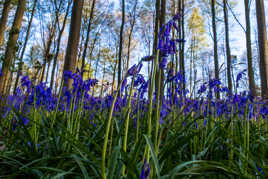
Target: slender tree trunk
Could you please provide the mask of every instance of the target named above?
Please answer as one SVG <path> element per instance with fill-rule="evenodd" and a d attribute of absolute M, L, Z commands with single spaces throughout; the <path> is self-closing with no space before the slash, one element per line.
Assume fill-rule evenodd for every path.
<path fill-rule="evenodd" d="M 155 8 L 156 12 L 155 19 L 154 36 L 153 49 L 153 54 L 156 55 L 157 46 L 158 42 L 158 35 L 159 29 L 160 13 L 160 0 L 156 0 L 155 3 Z"/>
<path fill-rule="evenodd" d="M 90 32 L 91 30 L 91 26 L 93 19 L 95 5 L 95 1 L 97 0 L 93 0 L 92 3 L 91 8 L 90 15 L 88 23 L 87 33 L 85 42 L 84 47 L 84 49 L 82 57 L 82 64 L 81 71 L 81 75 L 83 78 L 83 73 L 85 66 L 85 60 L 87 52 L 88 45 L 89 41 Z"/>
<path fill-rule="evenodd" d="M 122 19 L 120 31 L 120 35 L 119 48 L 119 53 L 118 68 L 118 87 L 121 81 L 122 65 L 122 57 L 123 41 L 124 30 L 125 18 L 125 0 L 122 0 Z"/>
<path fill-rule="evenodd" d="M 0 21 L 0 47 L 2 46 L 4 39 L 4 33 L 6 28 L 6 24 L 8 19 L 8 15 L 11 7 L 11 0 L 5 0 L 4 6 L 3 8 L 2 15 Z"/>
<path fill-rule="evenodd" d="M 217 47 L 218 49 L 217 40 L 216 23 L 216 19 L 215 4 L 215 0 L 211 0 L 211 5 L 212 21 L 213 36 L 214 48 L 214 60 L 215 79 L 219 80 L 219 69 L 218 54 Z M 219 99 L 220 97 L 220 95 L 218 91 L 216 94 L 216 98 Z"/>
<path fill-rule="evenodd" d="M 102 78 L 101 89 L 100 96 L 102 99 L 103 94 L 104 84 L 104 80 L 106 72 L 106 61 L 104 61 L 103 75 Z"/>
<path fill-rule="evenodd" d="M 50 50 L 52 43 L 53 40 L 56 33 L 57 26 L 59 19 L 60 8 L 62 7 L 63 1 L 64 0 L 60 0 L 60 2 L 59 7 L 56 7 L 55 19 L 54 23 L 53 23 L 51 28 L 50 31 L 47 43 L 45 47 L 44 60 L 44 62 L 42 66 L 42 70 L 40 82 L 43 82 L 45 76 L 46 64 L 51 62 L 52 57 L 54 56 L 50 54 Z M 49 66 L 51 64 L 47 65 Z M 56 6 L 56 2 L 55 5 Z"/>
<path fill-rule="evenodd" d="M 180 28 L 179 29 L 179 37 L 180 39 L 184 39 L 185 37 L 184 19 L 184 9 L 185 3 L 184 5 L 184 0 L 180 0 L 178 1 L 179 3 L 179 12 L 180 12 L 182 17 L 180 18 L 182 19 L 178 19 L 178 23 Z M 185 78 L 185 69 L 184 54 L 184 50 L 185 48 L 184 43 L 180 43 L 179 46 L 180 62 L 180 71 L 181 75 Z M 185 88 L 186 84 L 184 82 L 182 85 L 183 90 L 185 90 Z M 176 63 L 178 63 L 177 61 Z"/>
<path fill-rule="evenodd" d="M 67 71 L 75 72 L 76 64 L 77 53 L 79 41 L 80 31 L 81 27 L 81 23 L 83 4 L 84 0 L 75 0 L 73 3 L 72 13 L 70 29 L 68 41 L 68 45 L 67 46 L 65 59 L 64 66 L 64 72 Z M 73 88 L 72 87 L 72 81 L 73 80 L 69 79 L 63 83 L 69 89 Z"/>
<path fill-rule="evenodd" d="M 0 76 L 0 94 L 5 94 L 7 89 L 6 89 L 8 85 L 7 84 L 9 80 L 10 76 L 11 73 L 10 68 L 13 62 L 14 57 L 16 52 L 16 45 L 19 34 L 22 21 L 26 5 L 26 0 L 20 0 L 18 3 L 18 4 L 15 16 L 13 23 L 12 28 L 9 33 L 9 38 L 6 49 L 5 54 L 5 58 L 3 62 L 2 69 L 2 76 Z"/>
<path fill-rule="evenodd" d="M 166 10 L 166 0 L 161 0 L 161 11 L 160 22 L 160 26 L 164 25 L 165 24 Z M 160 93 L 161 91 L 160 96 L 160 101 L 162 101 L 164 94 L 164 69 L 162 68 L 161 67 L 159 76 L 160 80 Z M 162 59 L 161 60 L 162 62 Z"/>
<path fill-rule="evenodd" d="M 69 0 L 68 3 L 68 4 L 65 16 L 64 17 L 63 23 L 58 35 L 57 44 L 56 52 L 53 59 L 52 73 L 51 75 L 50 88 L 54 88 L 53 87 L 55 72 L 57 63 L 58 53 L 59 55 L 61 41 L 62 35 L 64 31 L 66 24 L 67 19 L 70 7 L 72 0 Z M 58 20 L 57 22 L 59 22 Z M 59 27 L 59 24 L 58 25 Z"/>
<path fill-rule="evenodd" d="M 225 30 L 225 41 L 226 49 L 227 65 L 227 74 L 228 84 L 228 88 L 231 94 L 232 94 L 232 87 L 231 70 L 231 54 L 229 40 L 229 30 L 228 15 L 227 4 L 227 0 L 223 0 L 224 8 L 224 14 Z"/>
<path fill-rule="evenodd" d="M 115 60 L 116 58 L 115 63 L 113 68 L 113 72 L 112 87 L 111 94 L 112 96 L 115 89 L 115 83 L 116 71 L 118 64 L 118 59 L 117 61 L 118 57 L 116 56 Z M 117 48 L 118 50 L 117 46 L 118 46 L 116 43 L 116 53 L 115 54 L 117 55 Z"/>
<path fill-rule="evenodd" d="M 30 20 L 28 25 L 25 39 L 23 47 L 20 58 L 19 59 L 20 61 L 18 65 L 18 71 L 16 75 L 16 78 L 14 88 L 14 92 L 13 92 L 14 94 L 16 90 L 18 85 L 19 79 L 20 76 L 22 72 L 23 60 L 24 55 L 26 48 L 28 42 L 31 29 L 31 27 L 35 11 L 37 2 L 37 0 L 34 0 L 34 2 L 31 14 Z"/>
<path fill-rule="evenodd" d="M 133 18 L 131 22 L 130 21 L 131 28 L 130 26 L 130 31 L 128 39 L 127 56 L 126 71 L 126 73 L 129 67 L 130 55 L 130 51 L 132 36 L 133 31 L 136 21 L 136 14 L 137 0 L 135 2 L 135 3 L 134 7 L 132 11 L 133 11 Z"/>
<path fill-rule="evenodd" d="M 248 71 L 249 89 L 253 92 L 254 96 L 256 94 L 255 89 L 254 73 L 252 63 L 252 54 L 251 39 L 251 35 L 250 18 L 250 13 L 249 4 L 249 0 L 244 0 L 245 9 L 246 27 L 246 37 L 247 51 L 248 67 Z"/>
<path fill-rule="evenodd" d="M 260 67 L 261 87 L 262 97 L 266 99 L 268 99 L 268 46 L 267 37 L 265 17 L 264 2 L 263 0 L 256 0 L 256 13 L 258 29 L 258 39 L 259 49 Z"/>
<path fill-rule="evenodd" d="M 98 64 L 100 60 L 100 43 L 99 41 L 99 46 L 97 59 L 95 67 L 95 72 L 94 77 L 96 80 L 97 76 L 98 68 Z M 96 86 L 97 85 L 93 86 L 93 89 L 92 92 L 93 90 L 92 95 L 93 97 L 95 93 L 95 88 Z"/>

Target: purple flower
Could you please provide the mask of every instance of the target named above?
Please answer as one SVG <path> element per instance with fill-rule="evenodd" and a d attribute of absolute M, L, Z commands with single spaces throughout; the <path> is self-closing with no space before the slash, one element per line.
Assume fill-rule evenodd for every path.
<path fill-rule="evenodd" d="M 239 81 L 240 81 L 247 70 L 246 69 L 238 73 L 237 77 L 236 78 L 236 82 L 238 88 L 239 86 Z"/>
<path fill-rule="evenodd" d="M 141 61 L 146 61 L 147 62 L 151 61 L 156 57 L 152 56 L 146 56 L 142 58 Z"/>
<path fill-rule="evenodd" d="M 179 13 L 177 13 L 173 18 L 174 21 L 179 20 L 177 19 L 181 18 L 181 14 Z"/>
<path fill-rule="evenodd" d="M 198 94 L 201 94 L 205 92 L 207 88 L 205 83 L 202 85 L 201 86 L 199 90 L 198 89 Z"/>
<path fill-rule="evenodd" d="M 129 76 L 133 76 L 138 74 L 140 71 L 142 67 L 142 63 L 139 63 L 137 66 L 136 64 L 131 67 L 128 71 L 127 74 L 127 78 Z"/>
<path fill-rule="evenodd" d="M 167 58 L 163 58 L 159 65 L 160 68 L 162 69 L 166 67 L 167 63 Z"/>
<path fill-rule="evenodd" d="M 151 165 L 147 164 L 147 160 L 145 158 L 144 164 L 142 168 L 142 173 L 141 171 L 140 179 L 148 179 L 150 175 L 150 166 Z"/>

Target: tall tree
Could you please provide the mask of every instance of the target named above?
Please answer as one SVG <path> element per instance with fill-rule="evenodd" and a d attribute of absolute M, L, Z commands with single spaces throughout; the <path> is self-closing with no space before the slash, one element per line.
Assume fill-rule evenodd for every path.
<path fill-rule="evenodd" d="M 85 66 L 85 60 L 87 52 L 88 45 L 90 32 L 91 30 L 91 26 L 93 19 L 95 4 L 96 0 L 93 0 L 92 3 L 90 12 L 90 16 L 88 22 L 87 33 L 85 42 L 84 47 L 84 49 L 82 57 L 82 61 L 81 74 L 83 77 L 83 73 Z"/>
<path fill-rule="evenodd" d="M 125 0 L 122 0 L 122 17 L 120 31 L 119 49 L 118 70 L 118 87 L 121 81 L 122 65 L 122 57 L 123 41 L 124 26 L 125 22 Z"/>
<path fill-rule="evenodd" d="M 184 22 L 185 14 L 184 16 L 185 6 L 185 0 L 178 0 L 179 13 L 181 14 L 181 18 L 178 19 L 179 29 L 179 39 L 184 39 L 185 37 L 185 31 Z M 184 43 L 180 43 L 179 46 L 179 57 L 180 55 L 179 62 L 179 68 L 180 72 L 185 79 L 185 68 L 184 55 L 184 51 L 185 47 Z M 176 73 L 177 75 L 178 62 L 176 58 Z M 185 91 L 185 83 L 184 84 L 183 82 L 182 87 Z"/>
<path fill-rule="evenodd" d="M 12 65 L 15 53 L 16 53 L 17 40 L 18 38 L 21 25 L 25 9 L 26 5 L 26 0 L 19 0 L 18 3 L 15 16 L 12 27 L 9 33 L 9 38 L 6 49 L 5 54 L 5 56 L 2 67 L 2 76 L 0 76 L 0 94 L 5 94 L 7 89 L 8 83 L 10 77 L 11 71 L 10 69 Z"/>
<path fill-rule="evenodd" d="M 23 59 L 26 48 L 29 38 L 32 24 L 33 19 L 36 7 L 37 1 L 38 0 L 34 0 L 33 7 L 31 12 L 31 16 L 27 27 L 27 30 L 25 38 L 24 43 L 21 54 L 19 59 L 18 70 L 16 76 L 16 78 L 14 88 L 14 94 L 15 92 L 16 91 L 19 80 L 20 75 L 22 71 L 23 61 Z"/>
<path fill-rule="evenodd" d="M 216 17 L 216 13 L 215 0 L 211 0 L 211 6 L 212 22 L 213 37 L 214 51 L 214 63 L 215 77 L 218 81 L 219 79 L 219 70 L 218 53 L 218 49 L 217 38 L 217 34 Z M 219 96 L 219 92 L 217 92 L 216 97 L 217 98 L 221 97 Z"/>
<path fill-rule="evenodd" d="M 232 87 L 231 70 L 231 54 L 229 40 L 229 26 L 228 15 L 227 4 L 227 0 L 223 0 L 224 17 L 225 27 L 225 43 L 227 62 L 227 74 L 228 84 L 228 88 L 230 92 L 231 94 L 232 92 Z"/>
<path fill-rule="evenodd" d="M 264 98 L 268 98 L 268 46 L 267 37 L 265 17 L 264 2 L 263 0 L 256 0 L 256 13 L 258 29 L 258 39 L 259 49 L 260 67 L 261 87 L 262 97 Z"/>
<path fill-rule="evenodd" d="M 8 15 L 10 10 L 11 4 L 11 0 L 5 0 L 3 8 L 2 15 L 0 21 L 0 47 L 2 46 L 4 39 L 4 33 L 6 28 L 7 18 L 8 20 Z"/>
<path fill-rule="evenodd" d="M 50 88 L 53 88 L 53 86 L 55 75 L 56 68 L 58 55 L 60 50 L 61 41 L 62 35 L 64 31 L 66 24 L 67 19 L 69 12 L 70 7 L 72 2 L 72 0 L 68 0 L 68 3 L 66 11 L 64 18 L 63 23 L 61 27 L 59 27 L 60 29 L 58 35 L 57 42 L 57 46 L 55 54 L 53 59 L 53 63 L 51 77 L 50 84 Z M 57 20 L 58 24 L 58 26 L 60 26 L 59 24 L 59 20 Z"/>
<path fill-rule="evenodd" d="M 204 20 L 203 16 L 200 15 L 198 8 L 194 8 L 191 15 L 188 20 L 188 28 L 190 32 L 190 37 L 191 41 L 190 46 L 190 53 L 191 51 L 190 57 L 191 55 L 190 62 L 190 88 L 191 94 L 193 94 L 195 98 L 195 89 L 197 81 L 197 62 L 199 58 L 199 53 L 206 45 L 206 40 L 205 31 Z"/>
<path fill-rule="evenodd" d="M 83 0 L 75 0 L 73 3 L 72 14 L 71 19 L 70 30 L 69 34 L 68 43 L 66 51 L 64 66 L 64 72 L 67 71 L 75 72 L 76 63 L 77 53 L 79 41 L 80 31 L 81 27 L 81 23 L 83 4 Z M 69 89 L 71 89 L 72 85 L 72 81 L 73 80 L 69 79 L 63 83 Z"/>
<path fill-rule="evenodd" d="M 249 0 L 244 0 L 245 11 L 246 25 L 246 40 L 247 50 L 248 68 L 248 72 L 249 88 L 255 96 L 255 93 L 256 95 L 255 88 L 254 73 L 252 63 L 252 53 L 251 40 L 251 36 L 250 19 L 250 10 L 249 6 L 250 6 Z"/>
<path fill-rule="evenodd" d="M 138 0 L 135 0 L 134 3 L 133 10 L 132 8 L 132 13 L 129 14 L 130 18 L 130 30 L 128 38 L 127 53 L 126 71 L 128 70 L 129 66 L 130 57 L 130 53 L 131 49 L 129 48 L 131 47 L 132 35 L 136 21 L 136 12 Z"/>

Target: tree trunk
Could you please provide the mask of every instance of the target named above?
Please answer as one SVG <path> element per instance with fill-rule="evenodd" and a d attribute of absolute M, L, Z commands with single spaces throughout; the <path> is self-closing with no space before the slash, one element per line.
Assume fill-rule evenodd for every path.
<path fill-rule="evenodd" d="M 179 14 L 180 12 L 182 16 L 181 19 L 178 19 L 179 29 L 179 37 L 180 39 L 184 39 L 185 37 L 184 20 L 184 0 L 178 0 L 179 4 Z M 179 46 L 180 62 L 179 61 L 180 67 L 179 67 L 181 75 L 185 78 L 185 71 L 184 54 L 184 47 L 185 49 L 184 43 L 180 43 Z M 182 85 L 182 89 L 185 90 L 185 88 L 186 84 L 184 82 Z M 178 66 L 178 62 L 175 63 L 177 63 L 176 66 Z"/>
<path fill-rule="evenodd" d="M 265 18 L 264 1 L 262 0 L 256 0 L 256 13 L 258 29 L 258 37 L 259 49 L 260 67 L 261 87 L 262 97 L 266 99 L 268 98 L 268 50 L 266 26 Z"/>
<path fill-rule="evenodd" d="M 81 21 L 83 5 L 83 0 L 75 0 L 73 3 L 72 13 L 71 20 L 70 30 L 69 34 L 68 43 L 66 51 L 66 53 L 64 65 L 64 69 L 63 73 L 67 71 L 75 72 L 76 63 L 77 53 L 78 48 L 79 40 L 81 25 Z M 72 87 L 72 81 L 73 80 L 69 79 L 68 80 L 64 82 L 64 86 L 68 88 L 70 90 Z"/>
<path fill-rule="evenodd" d="M 160 0 L 156 0 L 155 7 L 156 12 L 155 19 L 154 35 L 153 50 L 153 54 L 156 55 L 156 54 L 158 39 L 159 24 L 160 18 Z"/>
<path fill-rule="evenodd" d="M 130 23 L 131 27 L 130 28 L 130 33 L 128 39 L 127 58 L 126 69 L 126 73 L 129 67 L 130 55 L 130 50 L 132 37 L 132 33 L 134 28 L 134 26 L 136 22 L 136 14 L 137 0 L 136 0 L 134 6 L 133 11 L 132 9 L 133 13 L 133 18 L 131 22 Z"/>
<path fill-rule="evenodd" d="M 88 22 L 88 26 L 86 38 L 84 46 L 84 49 L 82 57 L 82 64 L 81 71 L 81 75 L 83 78 L 83 73 L 85 66 L 85 60 L 87 52 L 88 45 L 90 32 L 91 30 L 91 26 L 93 19 L 95 4 L 96 0 L 93 0 L 92 3 L 90 14 L 89 20 Z"/>
<path fill-rule="evenodd" d="M 211 5 L 212 21 L 213 36 L 214 48 L 214 60 L 215 79 L 219 80 L 219 70 L 218 53 L 217 48 L 218 48 L 217 44 L 217 40 L 216 23 L 216 19 L 215 4 L 215 0 L 211 0 Z M 219 99 L 220 97 L 220 95 L 218 91 L 216 94 L 216 98 Z"/>
<path fill-rule="evenodd" d="M 164 70 L 162 67 L 160 70 L 160 73 L 158 74 L 160 79 L 160 101 L 162 101 L 164 94 Z M 164 25 L 165 24 L 166 10 L 166 0 L 161 0 L 161 11 L 160 22 L 160 26 Z M 162 59 L 159 60 L 162 61 Z"/>
<path fill-rule="evenodd" d="M 106 72 L 106 62 L 104 59 L 104 64 L 103 73 L 101 85 L 100 98 L 102 98 L 103 94 L 104 84 L 104 80 Z"/>
<path fill-rule="evenodd" d="M 248 72 L 249 88 L 252 92 L 254 96 L 256 94 L 255 89 L 254 73 L 252 65 L 252 55 L 251 38 L 250 21 L 250 13 L 249 4 L 249 0 L 244 0 L 245 9 L 246 27 L 246 38 L 247 50 L 248 68 Z"/>
<path fill-rule="evenodd" d="M 2 46 L 4 39 L 4 33 L 6 28 L 6 24 L 8 19 L 8 15 L 11 7 L 11 0 L 5 0 L 4 6 L 3 9 L 1 18 L 0 23 L 0 47 Z"/>
<path fill-rule="evenodd" d="M 121 70 L 122 64 L 122 57 L 123 41 L 124 26 L 125 20 L 125 0 L 122 0 L 122 19 L 120 31 L 120 35 L 119 48 L 119 53 L 118 68 L 118 86 L 119 86 L 121 81 L 121 77 L 122 69 Z"/>
<path fill-rule="evenodd" d="M 68 3 L 68 4 L 65 16 L 63 22 L 63 23 L 58 35 L 57 44 L 56 52 L 53 60 L 52 72 L 51 77 L 50 87 L 52 90 L 53 86 L 55 73 L 57 62 L 58 55 L 60 50 L 61 38 L 64 31 L 68 15 L 70 7 L 72 0 L 69 0 Z M 59 27 L 59 24 L 58 25 Z"/>
<path fill-rule="evenodd" d="M 23 47 L 20 58 L 19 57 L 18 71 L 16 75 L 15 86 L 14 84 L 14 89 L 13 93 L 15 94 L 15 92 L 17 88 L 19 80 L 19 78 L 22 72 L 23 60 L 24 54 L 26 49 L 27 43 L 28 42 L 31 29 L 31 27 L 35 11 L 36 8 L 37 0 L 34 0 L 34 2 L 31 14 L 30 20 L 28 25 L 25 39 Z"/>
<path fill-rule="evenodd" d="M 50 30 L 48 39 L 47 43 L 45 47 L 44 60 L 44 62 L 42 66 L 42 70 L 40 82 L 43 82 L 45 75 L 46 64 L 49 63 L 50 63 L 51 60 L 53 55 L 50 54 L 50 50 L 52 43 L 53 40 L 56 32 L 56 28 L 59 20 L 60 7 L 61 9 L 63 2 L 63 0 L 61 0 L 58 8 L 56 7 L 55 20 L 53 24 L 51 29 Z M 47 71 L 49 70 L 48 68 Z M 55 5 L 56 6 L 56 2 Z"/>
<path fill-rule="evenodd" d="M 231 54 L 229 40 L 229 28 L 228 17 L 227 4 L 227 0 L 223 0 L 224 8 L 224 14 L 225 30 L 225 41 L 226 49 L 227 65 L 227 74 L 228 84 L 228 88 L 231 94 L 232 94 L 232 87 L 231 70 Z"/>
<path fill-rule="evenodd" d="M 9 33 L 9 38 L 6 49 L 5 54 L 5 58 L 3 62 L 2 69 L 2 76 L 0 76 L 0 94 L 5 94 L 8 81 L 10 77 L 10 72 L 11 74 L 10 68 L 13 62 L 14 57 L 16 52 L 16 45 L 19 34 L 22 21 L 26 5 L 26 0 L 20 0 L 18 3 L 18 4 L 15 16 L 13 23 L 12 28 Z"/>

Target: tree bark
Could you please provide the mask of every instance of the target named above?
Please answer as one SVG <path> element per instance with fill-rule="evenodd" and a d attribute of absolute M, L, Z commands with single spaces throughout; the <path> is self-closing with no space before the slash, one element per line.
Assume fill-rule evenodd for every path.
<path fill-rule="evenodd" d="M 218 53 L 217 48 L 218 48 L 217 44 L 217 40 L 216 23 L 216 17 L 215 4 L 215 0 L 211 0 L 211 5 L 212 21 L 213 36 L 214 50 L 214 61 L 215 79 L 219 80 L 219 70 Z M 216 98 L 219 99 L 220 97 L 220 95 L 218 91 L 216 94 Z"/>
<path fill-rule="evenodd" d="M 254 73 L 252 63 L 252 53 L 251 40 L 251 36 L 250 19 L 250 13 L 249 4 L 249 0 L 244 0 L 245 11 L 246 25 L 246 40 L 247 50 L 248 68 L 248 72 L 249 88 L 252 92 L 254 96 L 256 94 L 255 90 L 255 86 Z"/>
<path fill-rule="evenodd" d="M 64 66 L 64 72 L 67 71 L 75 72 L 76 64 L 77 53 L 79 41 L 80 31 L 81 27 L 81 23 L 83 4 L 83 0 L 75 0 L 73 3 L 72 13 L 71 20 L 69 36 L 68 40 L 68 44 L 67 46 L 65 59 Z M 73 80 L 69 79 L 64 82 L 64 86 L 66 87 L 70 90 L 72 87 L 72 81 Z"/>
<path fill-rule="evenodd" d="M 92 3 L 91 8 L 90 15 L 88 23 L 87 33 L 85 42 L 84 47 L 84 49 L 82 57 L 82 64 L 81 71 L 81 75 L 83 78 L 83 73 L 85 66 L 85 60 L 87 52 L 88 45 L 89 41 L 89 37 L 91 29 L 91 26 L 93 18 L 95 5 L 96 0 L 93 0 Z"/>
<path fill-rule="evenodd" d="M 225 41 L 226 49 L 227 65 L 227 74 L 228 88 L 231 94 L 232 94 L 232 87 L 231 70 L 231 54 L 229 40 L 229 28 L 228 15 L 227 4 L 227 0 L 223 0 L 224 10 L 224 14 L 225 30 Z"/>
<path fill-rule="evenodd" d="M 119 48 L 119 55 L 118 59 L 119 57 L 118 64 L 118 86 L 119 86 L 121 81 L 122 65 L 122 57 L 123 41 L 124 26 L 125 20 L 125 0 L 122 0 L 122 18 L 120 32 Z"/>
<path fill-rule="evenodd" d="M 9 80 L 11 72 L 10 68 L 13 62 L 14 57 L 16 52 L 16 47 L 20 29 L 24 13 L 26 6 L 26 0 L 20 0 L 18 3 L 18 4 L 15 16 L 12 27 L 9 33 L 9 38 L 6 49 L 5 54 L 5 58 L 3 62 L 2 69 L 2 76 L 0 76 L 0 94 L 3 94 L 3 96 L 6 92 L 7 84 Z"/>
<path fill-rule="evenodd" d="M 3 8 L 2 14 L 0 22 L 0 47 L 2 46 L 4 39 L 4 33 L 6 28 L 6 24 L 8 19 L 8 15 L 11 7 L 11 0 L 5 0 L 5 2 Z"/>
<path fill-rule="evenodd" d="M 268 50 L 266 26 L 265 18 L 264 1 L 262 0 L 256 0 L 256 13 L 258 29 L 258 39 L 259 49 L 260 67 L 261 87 L 262 97 L 266 99 L 268 98 Z"/>
<path fill-rule="evenodd" d="M 64 31 L 66 24 L 67 19 L 70 7 L 72 0 L 69 0 L 68 3 L 68 4 L 65 16 L 63 22 L 63 23 L 58 35 L 57 44 L 56 52 L 54 56 L 52 70 L 50 85 L 51 90 L 53 87 L 55 72 L 57 63 L 58 53 L 59 55 L 61 41 L 62 35 Z M 59 24 L 58 25 L 59 27 Z"/>
<path fill-rule="evenodd" d="M 28 42 L 31 29 L 31 27 L 35 11 L 36 8 L 37 0 L 34 0 L 34 2 L 31 14 L 30 20 L 28 25 L 25 39 L 23 47 L 20 58 L 19 59 L 20 63 L 19 61 L 18 67 L 18 71 L 16 75 L 16 79 L 15 82 L 14 89 L 13 93 L 15 94 L 18 84 L 19 80 L 19 78 L 22 72 L 23 60 L 24 54 L 26 49 L 27 43 Z"/>

